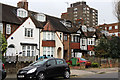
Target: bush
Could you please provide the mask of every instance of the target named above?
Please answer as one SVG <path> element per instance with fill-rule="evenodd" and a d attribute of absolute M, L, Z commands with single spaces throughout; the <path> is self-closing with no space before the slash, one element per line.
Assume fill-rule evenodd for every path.
<path fill-rule="evenodd" d="M 71 66 L 70 62 L 66 63 L 70 66 Z"/>
<path fill-rule="evenodd" d="M 92 62 L 91 67 L 99 67 L 99 64 L 97 63 L 93 63 Z"/>

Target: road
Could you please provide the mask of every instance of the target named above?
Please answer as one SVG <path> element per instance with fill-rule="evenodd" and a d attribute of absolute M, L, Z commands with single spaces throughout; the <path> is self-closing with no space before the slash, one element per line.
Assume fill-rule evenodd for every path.
<path fill-rule="evenodd" d="M 69 79 L 63 79 L 62 77 L 53 79 L 48 79 L 51 80 L 118 80 L 118 72 L 113 72 L 115 73 L 107 73 L 101 74 L 97 74 L 86 76 L 75 76 L 77 77 L 71 76 L 71 78 Z M 4 79 L 7 80 L 18 80 L 16 79 Z"/>

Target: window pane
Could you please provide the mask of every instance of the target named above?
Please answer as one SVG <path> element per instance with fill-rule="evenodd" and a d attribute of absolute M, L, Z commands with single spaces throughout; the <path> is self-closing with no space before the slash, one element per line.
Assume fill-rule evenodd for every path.
<path fill-rule="evenodd" d="M 3 25 L 4 24 L 0 23 L 0 32 L 3 33 Z"/>
<path fill-rule="evenodd" d="M 52 66 L 56 64 L 55 61 L 56 60 L 51 60 L 47 62 L 47 64 Z"/>
<path fill-rule="evenodd" d="M 57 60 L 57 64 L 64 64 L 64 61 L 62 60 Z"/>
<path fill-rule="evenodd" d="M 33 37 L 33 29 L 31 29 L 31 37 Z"/>
<path fill-rule="evenodd" d="M 27 36 L 27 29 L 25 27 L 25 36 Z"/>

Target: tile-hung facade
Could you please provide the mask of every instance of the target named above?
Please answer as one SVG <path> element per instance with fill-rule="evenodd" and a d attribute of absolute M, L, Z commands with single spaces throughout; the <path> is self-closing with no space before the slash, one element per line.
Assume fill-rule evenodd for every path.
<path fill-rule="evenodd" d="M 118 23 L 113 23 L 111 24 L 105 24 L 97 26 L 97 30 L 98 29 L 107 36 L 116 36 L 120 37 L 120 26 L 119 28 Z"/>

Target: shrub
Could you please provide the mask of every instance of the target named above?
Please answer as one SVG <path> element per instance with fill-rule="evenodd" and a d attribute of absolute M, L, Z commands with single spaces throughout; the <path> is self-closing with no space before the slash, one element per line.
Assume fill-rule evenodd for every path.
<path fill-rule="evenodd" d="M 91 67 L 99 67 L 99 64 L 97 63 L 93 63 L 92 62 Z"/>
<path fill-rule="evenodd" d="M 70 66 L 71 66 L 70 62 L 66 63 Z"/>

